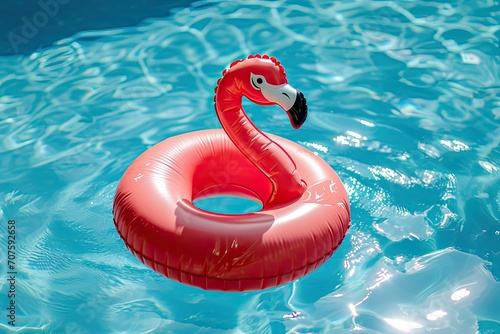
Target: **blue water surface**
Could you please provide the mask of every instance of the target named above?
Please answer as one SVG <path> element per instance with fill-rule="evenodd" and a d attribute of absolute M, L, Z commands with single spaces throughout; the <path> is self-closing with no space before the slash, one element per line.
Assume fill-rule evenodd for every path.
<path fill-rule="evenodd" d="M 493 0 L 469 1 L 333 1 L 329 0 L 279 1 L 234 0 L 230 1 L 201 1 L 171 10 L 166 17 L 151 18 L 133 26 L 83 31 L 54 41 L 49 47 L 18 53 L 3 49 L 0 59 L 0 246 L 2 279 L 0 283 L 0 332 L 91 333 L 500 333 L 500 156 L 499 3 Z M 255 53 L 270 53 L 284 64 L 290 83 L 306 95 L 311 113 L 302 129 L 294 131 L 282 109 L 244 104 L 251 119 L 263 130 L 293 140 L 319 155 L 335 169 L 345 184 L 351 204 L 352 226 L 342 245 L 322 267 L 293 283 L 263 291 L 240 293 L 208 292 L 172 281 L 143 266 L 125 247 L 113 225 L 112 203 L 117 184 L 129 164 L 144 151 L 166 138 L 191 131 L 220 127 L 213 109 L 213 89 L 222 70 L 234 60 Z M 10 219 L 16 220 L 16 328 L 8 324 L 7 226 Z M 232 198 L 222 198 L 209 204 L 215 210 L 240 210 Z M 48 34 L 41 26 L 37 34 Z"/>

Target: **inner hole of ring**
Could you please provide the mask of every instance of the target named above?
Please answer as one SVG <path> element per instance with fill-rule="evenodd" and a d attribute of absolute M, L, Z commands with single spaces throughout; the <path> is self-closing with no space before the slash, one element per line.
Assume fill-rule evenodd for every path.
<path fill-rule="evenodd" d="M 229 188 L 226 184 L 224 187 L 216 186 L 205 189 L 196 195 L 193 199 L 193 204 L 197 207 L 208 212 L 226 214 L 245 214 L 260 211 L 263 207 L 262 201 L 260 199 L 254 192 L 248 189 L 233 185 Z"/>

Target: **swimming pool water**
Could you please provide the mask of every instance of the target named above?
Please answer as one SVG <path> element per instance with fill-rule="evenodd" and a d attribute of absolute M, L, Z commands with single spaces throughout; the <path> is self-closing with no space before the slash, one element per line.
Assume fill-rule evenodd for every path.
<path fill-rule="evenodd" d="M 0 56 L 0 246 L 2 277 L 0 332 L 85 333 L 464 333 L 500 333 L 500 152 L 499 9 L 497 1 L 322 1 L 233 1 L 198 1 L 188 8 L 178 8 L 166 17 L 146 20 L 138 26 L 81 32 L 30 54 Z M 290 139 L 317 153 L 335 169 L 345 184 L 351 204 L 352 226 L 340 248 L 320 269 L 292 283 L 260 292 L 226 293 L 199 290 L 164 278 L 143 265 L 127 250 L 114 229 L 111 210 L 115 189 L 126 167 L 146 149 L 170 136 L 220 126 L 213 110 L 213 89 L 221 71 L 235 59 L 255 53 L 270 53 L 284 64 L 290 82 L 307 96 L 310 113 L 304 126 L 298 131 L 291 128 L 286 115 L 278 108 L 243 104 L 251 118 L 261 129 Z M 16 328 L 8 325 L 7 229 L 10 218 L 16 220 Z M 240 210 L 229 197 L 209 204 L 216 210 Z"/>

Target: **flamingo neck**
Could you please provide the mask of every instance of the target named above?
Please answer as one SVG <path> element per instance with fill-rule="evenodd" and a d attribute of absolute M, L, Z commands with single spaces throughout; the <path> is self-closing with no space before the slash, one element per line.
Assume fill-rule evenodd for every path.
<path fill-rule="evenodd" d="M 227 80 L 224 76 L 219 82 L 218 88 L 216 88 L 215 107 L 218 118 L 224 130 L 234 144 L 270 181 L 273 187 L 272 193 L 268 199 L 262 199 L 264 208 L 289 201 L 293 200 L 302 195 L 305 190 L 305 184 L 301 179 L 294 162 L 282 147 L 257 128 L 244 112 L 242 105 L 242 92 L 237 88 L 238 84 L 235 80 Z"/>

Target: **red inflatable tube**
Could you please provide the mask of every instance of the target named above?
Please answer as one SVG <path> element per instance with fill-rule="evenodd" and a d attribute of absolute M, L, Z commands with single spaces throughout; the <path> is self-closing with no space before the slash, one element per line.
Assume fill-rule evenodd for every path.
<path fill-rule="evenodd" d="M 344 238 L 350 223 L 349 205 L 345 190 L 336 173 L 320 158 L 303 147 L 285 139 L 260 132 L 248 118 L 241 106 L 242 95 L 261 105 L 278 104 L 288 113 L 292 126 L 299 128 L 307 117 L 306 100 L 300 92 L 289 86 L 283 68 L 276 59 L 257 55 L 233 63 L 229 70 L 224 71 L 216 89 L 215 106 L 217 114 L 224 130 L 209 130 L 190 133 L 170 138 L 149 149 L 133 162 L 124 175 L 117 188 L 113 211 L 116 228 L 128 248 L 144 263 L 155 271 L 180 282 L 205 289 L 229 291 L 243 291 L 269 288 L 295 280 L 314 270 L 328 259 Z M 245 196 L 261 202 L 264 209 L 254 213 L 235 215 L 208 212 L 193 205 L 193 200 L 212 195 L 232 195 Z"/>

